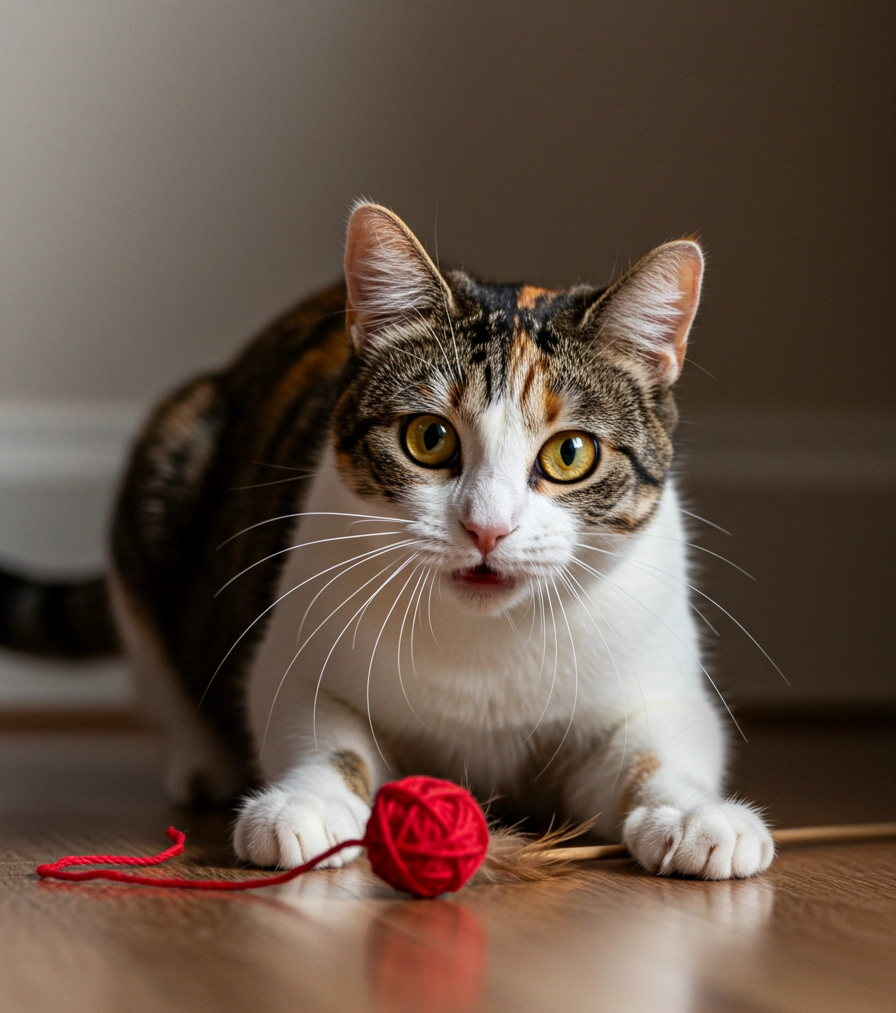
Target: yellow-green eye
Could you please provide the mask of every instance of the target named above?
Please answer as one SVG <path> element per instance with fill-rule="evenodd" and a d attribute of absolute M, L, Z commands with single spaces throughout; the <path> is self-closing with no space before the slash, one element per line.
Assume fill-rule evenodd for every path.
<path fill-rule="evenodd" d="M 412 459 L 423 466 L 434 468 L 447 466 L 454 461 L 459 450 L 459 441 L 456 431 L 449 421 L 439 416 L 426 414 L 412 417 L 407 424 L 404 433 L 405 446 Z"/>
<path fill-rule="evenodd" d="M 598 449 L 594 437 L 587 433 L 576 430 L 557 433 L 544 444 L 538 455 L 538 464 L 545 477 L 556 482 L 576 482 L 586 477 L 594 470 L 598 457 Z"/>

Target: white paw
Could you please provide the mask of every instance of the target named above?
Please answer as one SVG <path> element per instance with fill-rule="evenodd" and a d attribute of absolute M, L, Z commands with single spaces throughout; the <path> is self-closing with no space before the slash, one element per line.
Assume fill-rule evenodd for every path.
<path fill-rule="evenodd" d="M 774 857 L 774 845 L 769 832 L 760 816 L 747 805 L 732 802 L 706 804 L 686 811 L 670 806 L 641 806 L 632 811 L 625 823 L 623 833 L 625 843 L 636 860 L 647 870 L 661 875 L 678 874 L 714 880 L 751 877 L 766 870 Z"/>
<path fill-rule="evenodd" d="M 245 800 L 234 828 L 234 849 L 241 859 L 263 867 L 293 868 L 306 862 L 342 841 L 362 838 L 370 812 L 369 806 L 359 797 L 346 789 L 321 791 L 286 789 L 274 787 Z M 319 868 L 344 866 L 358 856 L 361 848 L 353 847 L 339 852 L 320 864 Z"/>

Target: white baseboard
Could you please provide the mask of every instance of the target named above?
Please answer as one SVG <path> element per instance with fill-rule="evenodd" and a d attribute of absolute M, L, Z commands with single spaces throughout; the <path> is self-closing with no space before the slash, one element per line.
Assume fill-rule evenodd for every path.
<path fill-rule="evenodd" d="M 105 567 L 105 533 L 113 496 L 130 444 L 145 413 L 145 405 L 0 402 L 0 559 L 63 575 L 96 572 Z M 770 490 L 809 495 L 818 489 L 857 496 L 888 494 L 896 490 L 896 416 L 848 416 L 756 413 L 702 415 L 685 420 L 680 431 L 680 469 L 692 489 L 737 491 L 737 495 Z M 133 704 L 133 689 L 126 666 L 120 662 L 74 665 L 42 663 L 3 651 L 0 655 L 0 709 L 126 707 Z"/>

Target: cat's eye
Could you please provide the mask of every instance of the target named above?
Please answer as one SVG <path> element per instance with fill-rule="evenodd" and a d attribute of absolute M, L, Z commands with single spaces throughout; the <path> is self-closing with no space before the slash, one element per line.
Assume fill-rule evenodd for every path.
<path fill-rule="evenodd" d="M 430 468 L 447 467 L 456 460 L 460 444 L 458 436 L 453 426 L 445 419 L 436 415 L 425 414 L 411 417 L 406 424 L 404 431 L 404 445 L 411 458 L 417 463 Z"/>
<path fill-rule="evenodd" d="M 543 446 L 539 452 L 537 460 L 540 471 L 548 479 L 555 482 L 574 482 L 582 480 L 592 473 L 597 463 L 599 454 L 597 442 L 590 434 L 576 430 L 559 432 L 551 437 Z"/>

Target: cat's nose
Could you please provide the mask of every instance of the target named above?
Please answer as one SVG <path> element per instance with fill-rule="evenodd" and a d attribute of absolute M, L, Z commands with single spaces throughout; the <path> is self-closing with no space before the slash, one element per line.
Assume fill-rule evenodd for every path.
<path fill-rule="evenodd" d="M 463 526 L 468 532 L 484 557 L 491 553 L 500 539 L 510 534 L 513 529 L 508 526 L 487 526 L 479 525 L 469 521 L 462 521 Z"/>

